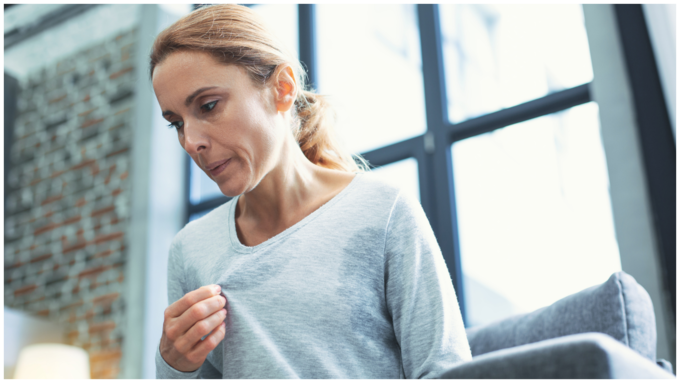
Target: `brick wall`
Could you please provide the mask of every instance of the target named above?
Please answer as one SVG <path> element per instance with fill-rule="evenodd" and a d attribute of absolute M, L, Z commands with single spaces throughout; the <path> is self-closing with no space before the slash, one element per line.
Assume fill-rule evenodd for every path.
<path fill-rule="evenodd" d="M 138 69 L 133 67 L 136 37 L 135 30 L 129 30 L 42 69 L 20 84 L 13 143 L 10 151 L 11 166 L 6 187 L 4 283 L 5 305 L 47 318 L 64 326 L 66 343 L 82 347 L 90 353 L 92 378 L 116 378 L 120 369 L 121 348 L 125 332 L 125 303 L 123 295 L 125 279 L 126 243 L 129 228 L 131 147 L 135 73 Z"/>

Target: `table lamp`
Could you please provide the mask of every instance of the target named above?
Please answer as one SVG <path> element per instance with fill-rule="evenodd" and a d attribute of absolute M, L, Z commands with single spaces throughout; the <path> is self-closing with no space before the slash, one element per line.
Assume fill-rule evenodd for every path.
<path fill-rule="evenodd" d="M 78 347 L 61 344 L 55 344 L 46 343 L 42 344 L 35 344 L 25 347 L 20 351 L 15 372 L 14 379 L 90 379 L 90 373 L 89 358 L 87 352 L 83 349 Z"/>

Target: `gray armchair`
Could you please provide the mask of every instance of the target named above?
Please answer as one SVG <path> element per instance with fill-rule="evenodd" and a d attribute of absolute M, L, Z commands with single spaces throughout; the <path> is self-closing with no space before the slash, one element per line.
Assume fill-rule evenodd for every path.
<path fill-rule="evenodd" d="M 592 287 L 562 299 L 549 306 L 530 313 L 515 316 L 490 324 L 468 329 L 467 333 L 473 356 L 472 361 L 459 364 L 440 377 L 449 379 L 470 378 L 498 379 L 503 378 L 521 379 L 534 378 L 550 379 L 555 378 L 675 378 L 670 363 L 664 360 L 656 360 L 656 331 L 654 314 L 651 299 L 645 290 L 629 275 L 623 272 L 616 272 L 604 284 Z"/>

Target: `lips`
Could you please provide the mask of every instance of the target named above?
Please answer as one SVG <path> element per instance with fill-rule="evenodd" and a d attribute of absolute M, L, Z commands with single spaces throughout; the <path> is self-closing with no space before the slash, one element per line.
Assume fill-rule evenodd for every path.
<path fill-rule="evenodd" d="M 221 173 L 228 165 L 231 161 L 231 157 L 230 159 L 223 160 L 214 162 L 210 164 L 206 167 L 212 176 L 214 177 Z"/>

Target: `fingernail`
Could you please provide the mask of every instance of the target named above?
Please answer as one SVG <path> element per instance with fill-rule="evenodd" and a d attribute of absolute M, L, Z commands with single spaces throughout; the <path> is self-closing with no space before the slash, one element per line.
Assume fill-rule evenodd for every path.
<path fill-rule="evenodd" d="M 213 287 L 215 293 L 219 293 L 221 290 L 221 286 L 219 285 L 215 285 L 214 288 Z"/>

